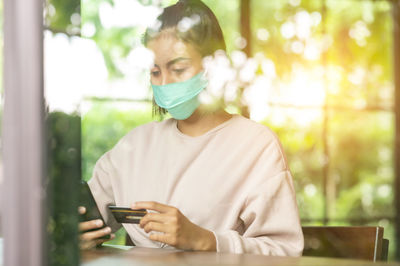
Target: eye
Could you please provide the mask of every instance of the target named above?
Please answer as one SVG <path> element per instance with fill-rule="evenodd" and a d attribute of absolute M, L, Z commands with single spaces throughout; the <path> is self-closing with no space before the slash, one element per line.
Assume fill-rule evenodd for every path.
<path fill-rule="evenodd" d="M 151 71 L 151 75 L 154 77 L 158 77 L 160 75 L 160 71 L 156 70 L 157 71 Z"/>
<path fill-rule="evenodd" d="M 178 74 L 182 74 L 186 69 L 187 68 L 180 68 L 178 69 L 173 69 L 174 72 Z"/>

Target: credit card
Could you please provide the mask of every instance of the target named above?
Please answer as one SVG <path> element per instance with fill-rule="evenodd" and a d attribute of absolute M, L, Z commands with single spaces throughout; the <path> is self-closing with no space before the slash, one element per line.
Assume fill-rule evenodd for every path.
<path fill-rule="evenodd" d="M 127 207 L 126 207 L 109 206 L 110 211 L 111 211 L 115 218 L 117 222 L 122 223 L 128 223 L 139 224 L 141 219 L 147 214 L 147 210 L 145 209 L 141 209 L 133 210 Z"/>

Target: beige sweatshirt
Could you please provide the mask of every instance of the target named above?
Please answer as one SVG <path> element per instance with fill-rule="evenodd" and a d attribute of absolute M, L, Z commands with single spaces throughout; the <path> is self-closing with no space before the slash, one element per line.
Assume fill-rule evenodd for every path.
<path fill-rule="evenodd" d="M 234 115 L 231 119 L 202 135 L 197 137 L 187 136 L 178 130 L 176 120 L 172 119 L 161 122 L 153 122 L 136 128 L 121 139 L 115 147 L 100 158 L 95 167 L 89 185 L 105 221 L 115 232 L 120 226 L 107 209 L 107 205 L 128 206 L 137 201 L 155 201 L 176 207 L 192 222 L 214 233 L 217 243 L 217 252 L 248 253 L 285 256 L 300 256 L 303 248 L 303 238 L 292 179 L 288 166 L 278 139 L 270 129 L 238 115 Z M 148 235 L 136 224 L 123 224 L 135 245 L 146 247 L 164 247 L 163 244 L 149 240 Z"/>

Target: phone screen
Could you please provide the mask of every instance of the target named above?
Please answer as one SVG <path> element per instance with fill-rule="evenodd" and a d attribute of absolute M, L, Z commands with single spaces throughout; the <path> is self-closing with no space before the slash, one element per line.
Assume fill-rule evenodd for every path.
<path fill-rule="evenodd" d="M 93 231 L 101 229 L 106 227 L 106 225 L 101 215 L 94 198 L 87 183 L 88 182 L 82 181 L 80 185 L 80 201 L 79 206 L 84 206 L 86 209 L 86 213 L 82 215 L 80 215 L 81 220 L 82 221 L 80 222 L 93 220 L 100 219 L 103 221 L 103 225 L 101 228 L 97 228 L 89 230 L 87 231 Z M 102 237 L 100 238 L 102 239 L 109 239 L 111 235 L 107 235 Z"/>

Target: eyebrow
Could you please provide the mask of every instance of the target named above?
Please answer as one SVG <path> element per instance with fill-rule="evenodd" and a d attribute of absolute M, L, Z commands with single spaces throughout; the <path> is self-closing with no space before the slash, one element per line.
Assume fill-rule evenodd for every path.
<path fill-rule="evenodd" d="M 169 67 L 174 64 L 178 62 L 188 60 L 186 61 L 191 61 L 191 59 L 189 58 L 183 57 L 179 57 L 177 58 L 176 58 L 167 62 L 167 67 Z M 156 63 L 154 66 L 159 67 Z"/>

